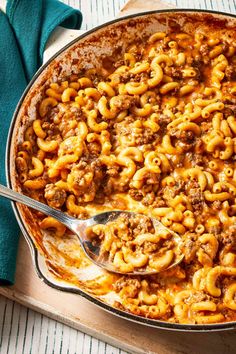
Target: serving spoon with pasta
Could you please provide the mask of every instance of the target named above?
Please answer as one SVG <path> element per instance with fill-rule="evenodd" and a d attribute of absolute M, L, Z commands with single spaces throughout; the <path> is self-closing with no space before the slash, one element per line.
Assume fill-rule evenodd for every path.
<path fill-rule="evenodd" d="M 110 260 L 103 251 L 103 242 L 98 238 L 91 237 L 91 231 L 98 227 L 108 227 L 117 221 L 117 225 L 121 224 L 119 217 L 126 217 L 130 219 L 134 216 L 141 220 L 144 215 L 126 211 L 111 211 L 98 214 L 88 219 L 82 220 L 72 217 L 65 213 L 48 206 L 29 197 L 16 192 L 0 184 L 0 195 L 13 201 L 18 202 L 52 217 L 63 224 L 75 234 L 76 234 L 85 253 L 93 263 L 111 272 L 130 275 L 142 275 L 155 274 L 161 271 L 169 269 L 177 265 L 183 260 L 184 256 L 181 251 L 182 242 L 180 236 L 164 226 L 161 222 L 154 218 L 149 218 L 152 222 L 155 233 L 146 233 L 138 235 L 134 242 L 140 246 L 146 241 L 152 244 L 152 242 L 166 241 L 171 242 L 173 248 L 164 247 L 165 252 L 163 252 L 156 257 L 150 256 L 143 254 L 137 254 L 133 255 L 124 247 L 124 252 L 118 251 L 114 255 L 114 261 Z M 125 262 L 124 258 L 128 258 L 128 262 Z"/>

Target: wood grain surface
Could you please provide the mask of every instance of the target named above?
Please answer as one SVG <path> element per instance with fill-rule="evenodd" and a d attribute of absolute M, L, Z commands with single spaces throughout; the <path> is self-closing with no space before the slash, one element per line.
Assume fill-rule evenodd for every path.
<path fill-rule="evenodd" d="M 118 318 L 104 311 L 77 295 L 60 292 L 45 285 L 37 276 L 34 269 L 28 247 L 22 236 L 20 243 L 17 264 L 16 285 L 8 288 L 0 287 L 0 293 L 13 301 L 0 297 L 0 354 L 29 353 L 45 353 L 108 354 L 126 354 L 112 345 L 133 353 L 182 354 L 231 354 L 236 353 L 236 332 L 202 333 L 188 333 L 174 332 L 149 328 Z M 205 8 L 232 13 L 236 13 L 236 0 L 168 0 L 168 6 L 157 0 L 130 0 L 121 11 L 122 15 L 134 12 L 163 7 L 176 6 L 183 8 Z M 82 29 L 86 30 L 111 19 L 118 15 L 119 10 L 125 1 L 121 0 L 64 0 L 64 2 L 81 9 L 84 16 Z M 28 309 L 18 304 L 27 305 Z M 37 310 L 40 314 L 29 309 Z"/>

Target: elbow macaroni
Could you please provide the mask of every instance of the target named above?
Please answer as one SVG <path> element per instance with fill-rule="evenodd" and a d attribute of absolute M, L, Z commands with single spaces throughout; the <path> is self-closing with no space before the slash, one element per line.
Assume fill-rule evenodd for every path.
<path fill-rule="evenodd" d="M 47 254 L 59 277 L 78 286 L 82 284 L 87 291 L 98 296 L 114 291 L 118 299 L 115 305 L 136 315 L 173 322 L 203 324 L 236 320 L 236 254 L 234 241 L 236 229 L 236 131 L 235 86 L 236 58 L 235 32 L 231 38 L 223 32 L 217 35 L 212 32 L 187 33 L 175 31 L 154 33 L 141 45 L 134 44 L 127 48 L 120 62 L 110 69 L 91 68 L 57 81 L 47 84 L 36 110 L 35 120 L 29 123 L 24 132 L 24 140 L 19 144 L 16 160 L 19 181 L 24 192 L 34 198 L 54 206 L 75 217 L 83 218 L 109 209 L 129 210 L 155 217 L 183 238 L 184 261 L 177 266 L 167 269 L 175 260 L 172 241 L 166 233 L 157 234 L 143 221 L 140 226 L 133 220 L 121 220 L 110 225 L 95 225 L 90 234 L 103 240 L 103 251 L 107 253 L 118 270 L 128 273 L 144 267 L 161 271 L 154 279 L 148 276 L 142 278 L 116 275 L 107 273 L 87 280 L 79 279 L 80 270 L 91 266 L 72 234 L 60 223 L 39 213 L 33 214 L 42 231 L 42 249 L 47 249 Z"/>

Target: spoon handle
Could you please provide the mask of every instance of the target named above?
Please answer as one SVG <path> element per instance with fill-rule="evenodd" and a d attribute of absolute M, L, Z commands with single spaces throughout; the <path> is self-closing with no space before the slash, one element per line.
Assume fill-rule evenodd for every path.
<path fill-rule="evenodd" d="M 45 204 L 35 200 L 27 196 L 21 194 L 12 190 L 12 189 L 6 187 L 0 184 L 0 196 L 1 196 L 16 202 L 19 202 L 45 214 L 52 217 L 56 219 L 73 231 L 73 224 L 76 219 L 77 224 L 79 220 L 75 218 L 71 217 L 64 213 L 53 208 L 52 208 Z"/>

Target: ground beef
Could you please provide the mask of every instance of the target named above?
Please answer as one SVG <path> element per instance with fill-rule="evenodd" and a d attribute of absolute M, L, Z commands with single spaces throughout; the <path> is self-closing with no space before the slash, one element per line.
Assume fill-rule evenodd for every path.
<path fill-rule="evenodd" d="M 143 199 L 143 195 L 141 191 L 136 189 L 129 189 L 129 193 L 128 191 L 129 194 L 133 199 L 137 201 L 141 201 Z"/>
<path fill-rule="evenodd" d="M 113 287 L 116 292 L 120 292 L 124 287 L 126 287 L 128 292 L 126 295 L 129 297 L 133 298 L 137 296 L 138 294 L 138 292 L 141 287 L 141 283 L 139 279 L 131 277 L 129 277 L 125 276 L 127 277 L 122 277 L 116 281 L 113 285 Z"/>
<path fill-rule="evenodd" d="M 207 133 L 212 129 L 212 122 L 210 121 L 208 122 L 202 122 L 201 125 L 202 134 Z"/>
<path fill-rule="evenodd" d="M 204 56 L 208 56 L 210 49 L 208 45 L 206 44 L 202 44 L 200 47 L 199 51 L 202 55 L 202 56 L 206 57 Z"/>
<path fill-rule="evenodd" d="M 184 181 L 180 180 L 176 181 L 175 180 L 175 185 L 172 187 L 171 188 L 167 186 L 163 189 L 163 197 L 165 200 L 169 200 L 171 197 L 171 199 L 178 195 L 183 191 L 185 191 L 185 185 Z"/>
<path fill-rule="evenodd" d="M 170 131 L 170 135 L 177 138 L 179 140 L 185 145 L 187 145 L 191 144 L 191 148 L 195 138 L 195 136 L 193 132 L 189 130 L 190 131 L 184 131 L 176 129 L 171 129 Z"/>
<path fill-rule="evenodd" d="M 160 175 L 155 173 L 150 172 L 148 173 L 147 173 L 144 184 L 143 191 L 144 189 L 145 193 L 147 193 L 151 191 L 152 191 L 152 185 L 159 185 L 160 179 Z"/>
<path fill-rule="evenodd" d="M 131 229 L 132 231 L 133 237 L 135 237 L 141 234 L 152 232 L 154 232 L 154 229 L 153 224 L 151 218 L 144 215 L 140 215 L 140 214 L 130 218 L 128 215 L 124 215 L 127 219 L 127 223 L 130 231 Z"/>
<path fill-rule="evenodd" d="M 170 76 L 176 79 L 181 79 L 182 77 L 182 72 L 180 68 L 171 66 L 166 66 L 164 70 L 164 72 L 165 74 Z"/>
<path fill-rule="evenodd" d="M 59 126 L 54 123 L 44 122 L 42 125 L 43 130 L 45 130 L 46 131 L 48 136 L 49 136 L 52 141 L 54 136 L 55 137 L 59 135 L 60 133 Z"/>
<path fill-rule="evenodd" d="M 199 247 L 197 240 L 198 235 L 196 233 L 192 233 L 188 232 L 183 236 L 182 240 L 183 242 L 182 251 L 185 257 L 185 261 L 186 263 L 190 263 L 195 257 L 197 251 Z"/>
<path fill-rule="evenodd" d="M 236 80 L 236 65 L 230 64 L 232 65 L 228 65 L 225 70 L 225 78 L 229 81 Z"/>
<path fill-rule="evenodd" d="M 120 83 L 126 83 L 130 81 L 131 79 L 131 74 L 128 72 L 122 72 L 124 73 L 120 73 L 119 76 Z"/>
<path fill-rule="evenodd" d="M 84 202 L 93 201 L 95 197 L 96 193 L 100 187 L 104 178 L 105 174 L 103 167 L 98 159 L 90 160 L 85 159 L 87 158 L 81 158 L 80 163 L 72 168 L 70 173 L 67 178 L 68 182 L 71 186 L 72 191 L 77 197 L 79 202 Z"/>
<path fill-rule="evenodd" d="M 149 193 L 143 198 L 142 203 L 143 205 L 147 206 L 152 205 L 155 199 L 155 195 L 153 191 Z"/>
<path fill-rule="evenodd" d="M 135 128 L 132 124 L 133 120 L 132 118 L 130 119 L 126 119 L 120 123 L 119 124 L 115 124 L 114 129 L 116 135 L 120 136 L 120 135 L 124 136 L 128 136 L 134 140 L 136 144 L 137 145 L 150 144 L 154 142 L 160 142 L 161 136 L 160 138 L 160 134 L 156 133 L 155 133 L 149 128 L 145 128 L 141 127 L 139 128 Z"/>
<path fill-rule="evenodd" d="M 236 251 L 236 225 L 232 225 L 225 231 L 221 233 L 220 237 L 220 241 L 227 247 L 228 251 L 231 250 L 232 250 Z"/>
<path fill-rule="evenodd" d="M 161 102 L 161 98 L 160 95 L 159 95 L 155 93 L 154 92 L 152 96 L 151 94 L 148 98 L 147 103 L 149 103 L 153 105 L 154 105 L 153 110 L 158 111 L 158 107 L 157 104 L 158 106 Z"/>
<path fill-rule="evenodd" d="M 194 167 L 196 166 L 200 166 L 203 165 L 204 161 L 204 156 L 198 153 L 189 152 L 186 154 L 187 160 L 191 161 L 191 165 Z"/>
<path fill-rule="evenodd" d="M 200 188 L 198 183 L 195 181 L 191 180 L 186 184 L 188 196 L 190 203 L 191 203 L 194 210 L 198 211 L 202 210 L 203 206 L 204 200 L 203 194 Z"/>
<path fill-rule="evenodd" d="M 104 194 L 110 196 L 114 191 L 114 178 L 112 177 L 107 177 L 109 178 L 105 178 L 104 183 L 104 185 L 102 187 Z"/>
<path fill-rule="evenodd" d="M 132 74 L 131 72 L 130 77 L 130 81 L 136 82 L 140 82 L 145 81 L 148 79 L 149 79 L 149 75 L 145 72 L 142 72 L 138 74 Z"/>
<path fill-rule="evenodd" d="M 195 67 L 194 68 L 194 69 L 196 73 L 196 75 L 194 77 L 195 80 L 199 81 L 203 81 L 204 80 L 203 75 L 203 74 L 200 69 L 201 68 Z"/>
<path fill-rule="evenodd" d="M 111 167 L 108 167 L 107 172 L 106 170 L 106 174 L 112 177 L 114 177 L 118 176 L 119 172 L 118 169 L 119 171 L 119 166 L 115 166 Z"/>
<path fill-rule="evenodd" d="M 72 106 L 70 107 L 70 111 L 73 115 L 73 118 L 77 120 L 77 121 L 81 121 L 82 119 L 83 114 L 82 109 L 79 108 L 74 106 Z"/>
<path fill-rule="evenodd" d="M 157 208 L 160 207 L 164 207 L 166 206 L 166 202 L 160 197 L 158 197 L 160 196 L 156 197 L 153 203 L 153 207 Z"/>
<path fill-rule="evenodd" d="M 195 143 L 194 149 L 195 153 L 195 155 L 198 155 L 203 153 L 204 151 L 204 144 L 201 138 L 196 138 Z"/>
<path fill-rule="evenodd" d="M 169 117 L 165 114 L 160 114 L 160 116 L 158 120 L 158 123 L 162 129 L 163 128 L 165 127 L 171 122 L 171 118 Z"/>
<path fill-rule="evenodd" d="M 64 203 L 65 203 L 66 199 L 66 192 L 62 189 L 61 189 L 54 185 L 56 184 L 47 184 L 45 188 L 45 191 L 44 196 L 46 200 L 48 205 L 55 208 L 61 208 Z"/>
<path fill-rule="evenodd" d="M 227 105 L 227 104 L 230 105 L 236 105 L 236 97 L 229 97 L 225 99 L 224 98 L 223 103 Z"/>
<path fill-rule="evenodd" d="M 158 121 L 159 127 L 160 125 L 160 130 L 162 134 L 165 134 L 167 128 L 166 128 L 169 123 L 171 123 L 172 119 L 171 121 L 171 118 L 164 114 L 160 114 Z"/>
<path fill-rule="evenodd" d="M 225 104 L 225 106 L 222 112 L 223 112 L 225 118 L 226 118 L 232 115 L 235 116 L 236 114 L 236 104 Z"/>
<path fill-rule="evenodd" d="M 148 129 L 143 130 L 143 132 L 139 134 L 135 137 L 135 141 L 137 145 L 149 144 L 155 141 L 156 142 L 160 141 L 160 135 L 156 133 L 154 133 L 151 129 L 147 128 Z"/>
<path fill-rule="evenodd" d="M 204 64 L 202 60 L 200 58 L 198 59 L 193 60 L 191 64 L 194 69 L 196 72 L 196 76 L 194 78 L 199 81 L 204 81 L 203 72 L 201 71 L 201 67 L 202 68 Z"/>
<path fill-rule="evenodd" d="M 223 102 L 225 106 L 223 110 L 223 113 L 226 119 L 228 116 L 235 115 L 236 115 L 236 97 L 229 97 L 231 98 L 226 98 Z"/>
<path fill-rule="evenodd" d="M 145 254 L 148 253 L 156 252 L 158 250 L 159 246 L 159 245 L 156 244 L 151 242 L 145 241 L 143 245 L 143 250 Z"/>
<path fill-rule="evenodd" d="M 92 157 L 95 157 L 100 155 L 101 147 L 101 145 L 97 142 L 90 142 L 92 143 L 88 143 L 87 146 L 88 150 Z"/>
<path fill-rule="evenodd" d="M 180 180 L 177 180 L 173 188 L 175 196 L 179 194 L 180 194 L 180 192 L 184 191 L 185 187 L 185 183 L 184 181 L 179 179 Z"/>
<path fill-rule="evenodd" d="M 208 232 L 214 234 L 214 236 L 218 239 L 219 239 L 221 231 L 221 226 L 217 225 L 219 226 L 216 225 L 214 226 L 210 226 L 208 231 L 210 231 Z"/>
<path fill-rule="evenodd" d="M 191 131 L 184 131 L 176 129 L 171 129 L 170 134 L 173 137 L 177 139 L 178 143 L 178 144 L 182 149 L 185 152 L 190 150 L 194 147 L 193 146 L 195 140 L 195 136 L 193 132 Z"/>
<path fill-rule="evenodd" d="M 128 109 L 134 105 L 135 105 L 136 101 L 136 99 L 134 96 L 124 95 L 119 95 L 115 96 L 111 99 L 112 103 L 112 107 L 117 111 L 127 110 Z"/>
<path fill-rule="evenodd" d="M 188 304 L 192 304 L 197 302 L 206 301 L 212 301 L 212 298 L 208 295 L 204 293 L 201 291 L 197 291 L 187 299 L 186 303 Z"/>

